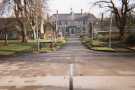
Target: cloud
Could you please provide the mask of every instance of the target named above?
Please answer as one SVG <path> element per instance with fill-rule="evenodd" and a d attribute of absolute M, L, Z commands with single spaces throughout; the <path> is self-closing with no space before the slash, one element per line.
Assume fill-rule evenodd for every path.
<path fill-rule="evenodd" d="M 2 1 L 4 0 L 0 0 L 0 3 L 4 2 Z"/>

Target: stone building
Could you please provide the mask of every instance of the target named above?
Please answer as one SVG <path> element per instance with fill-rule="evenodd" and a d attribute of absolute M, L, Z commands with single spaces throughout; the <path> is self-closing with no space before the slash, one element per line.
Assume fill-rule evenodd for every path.
<path fill-rule="evenodd" d="M 0 26 L 1 24 L 0 31 L 0 40 L 3 40 L 5 38 L 5 34 L 8 34 L 8 39 L 19 39 L 20 35 L 20 33 L 21 31 L 16 29 L 18 28 L 16 27 L 18 24 L 16 20 L 14 19 L 16 18 L 0 18 Z"/>
<path fill-rule="evenodd" d="M 86 34 L 84 35 L 89 35 L 91 31 L 92 27 L 92 24 L 96 22 L 96 17 L 93 15 L 89 13 L 82 13 L 82 10 L 81 13 L 74 13 L 72 10 L 70 13 L 66 14 L 59 14 L 57 11 L 57 14 L 53 14 L 51 18 L 52 22 L 55 23 L 56 27 L 56 31 L 60 34 L 59 35 L 67 36 L 78 35 L 82 35 Z"/>

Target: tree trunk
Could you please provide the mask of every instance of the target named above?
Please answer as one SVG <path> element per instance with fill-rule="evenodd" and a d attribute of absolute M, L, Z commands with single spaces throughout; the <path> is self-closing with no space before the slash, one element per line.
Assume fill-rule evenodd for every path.
<path fill-rule="evenodd" d="M 23 43 L 27 43 L 28 42 L 27 33 L 26 26 L 26 22 L 21 20 L 21 19 L 17 17 L 18 18 L 16 18 L 18 23 L 20 24 L 21 30 L 21 38 L 22 36 L 21 40 L 22 38 L 21 42 Z"/>
<path fill-rule="evenodd" d="M 119 34 L 120 32 L 119 40 L 123 40 L 124 38 L 124 33 L 125 35 L 124 28 L 120 28 Z"/>
<path fill-rule="evenodd" d="M 28 41 L 27 37 L 27 33 L 25 25 L 23 25 L 22 32 L 22 43 L 27 43 Z"/>
<path fill-rule="evenodd" d="M 36 40 L 36 33 L 35 26 L 32 26 L 33 32 L 33 39 Z"/>

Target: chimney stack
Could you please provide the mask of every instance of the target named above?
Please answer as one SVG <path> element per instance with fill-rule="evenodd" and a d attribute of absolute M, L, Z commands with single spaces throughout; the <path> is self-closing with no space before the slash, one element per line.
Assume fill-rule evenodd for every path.
<path fill-rule="evenodd" d="M 71 10 L 70 14 L 72 15 L 73 13 L 73 9 L 71 7 L 70 11 Z"/>
<path fill-rule="evenodd" d="M 102 23 L 104 19 L 104 13 L 102 13 L 101 20 Z"/>
<path fill-rule="evenodd" d="M 83 15 L 83 9 L 81 9 L 81 15 Z"/>
<path fill-rule="evenodd" d="M 58 9 L 57 11 L 57 16 L 58 14 Z"/>

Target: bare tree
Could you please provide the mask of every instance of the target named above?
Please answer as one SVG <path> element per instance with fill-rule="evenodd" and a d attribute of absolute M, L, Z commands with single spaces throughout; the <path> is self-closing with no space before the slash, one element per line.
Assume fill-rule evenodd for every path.
<path fill-rule="evenodd" d="M 22 42 L 24 43 L 25 42 L 26 44 L 27 40 L 27 36 L 26 25 L 27 25 L 25 20 L 24 20 L 26 16 L 27 11 L 24 9 L 26 9 L 26 5 L 25 7 L 24 2 L 21 1 L 23 0 L 14 0 L 14 11 L 16 18 L 16 19 L 20 25 L 22 38 Z"/>
<path fill-rule="evenodd" d="M 115 18 L 116 24 L 117 28 L 118 27 L 120 35 L 119 39 L 122 40 L 124 36 L 125 32 L 125 27 L 127 24 L 128 20 L 128 16 L 130 12 L 132 12 L 135 7 L 135 1 L 133 0 L 115 0 L 117 1 L 111 0 L 100 0 L 96 2 L 95 1 L 94 5 L 99 5 L 101 9 L 102 8 L 106 8 L 113 13 Z"/>
<path fill-rule="evenodd" d="M 42 29 L 38 27 L 41 27 L 43 25 L 42 22 L 44 14 L 44 10 L 45 12 L 44 7 L 44 1 L 46 0 L 33 0 L 33 1 L 32 5 L 29 6 L 30 10 L 29 11 L 29 18 L 28 19 L 30 24 L 33 31 L 34 39 L 38 37 L 38 34 L 37 36 L 38 33 L 35 33 L 38 32 L 39 29 Z"/>
<path fill-rule="evenodd" d="M 1 23 L 2 27 L 1 25 L 1 30 L 0 30 L 3 34 L 5 43 L 4 41 L 4 45 L 8 45 L 8 32 L 7 27 L 8 23 L 6 18 L 3 18 L 2 20 L 1 18 L 3 25 Z M 1 0 L 0 5 L 0 16 L 3 16 L 5 13 L 5 5 L 6 7 L 9 1 L 7 0 Z M 7 11 L 8 11 L 8 10 L 7 9 Z M 10 25 L 11 25 L 11 24 L 10 23 Z"/>
<path fill-rule="evenodd" d="M 40 26 L 42 22 L 42 18 L 44 13 L 42 12 L 44 12 L 43 8 L 45 3 L 43 3 L 47 0 L 14 0 L 14 10 L 17 21 L 19 22 L 22 30 L 22 42 L 27 42 L 27 30 L 28 32 L 27 27 L 27 25 L 30 25 L 33 31 L 34 35 L 34 36 L 36 35 L 37 37 L 36 32 L 37 31 L 38 33 L 39 27 Z"/>

